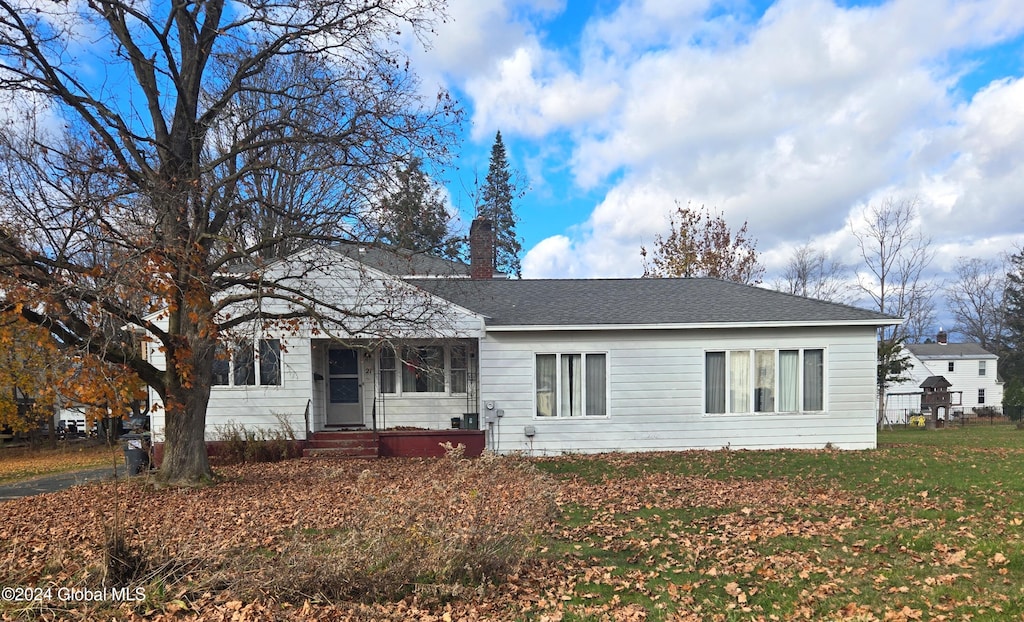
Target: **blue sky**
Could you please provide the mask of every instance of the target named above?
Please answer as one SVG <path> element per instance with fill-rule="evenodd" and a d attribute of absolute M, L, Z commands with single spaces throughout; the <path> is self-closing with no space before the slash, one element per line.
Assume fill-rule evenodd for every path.
<path fill-rule="evenodd" d="M 432 48 L 413 59 L 427 85 L 442 83 L 459 98 L 468 115 L 461 155 L 447 181 L 453 204 L 468 215 L 473 205 L 466 191 L 476 173 L 483 178 L 494 133 L 501 130 L 513 166 L 525 175 L 529 190 L 518 206 L 525 278 L 638 276 L 643 270 L 638 249 L 664 230 L 675 201 L 713 207 L 735 228 L 747 221 L 771 276 L 781 270 L 796 245 L 809 243 L 854 267 L 859 261 L 851 230 L 866 206 L 887 198 L 918 198 L 921 208 L 920 230 L 934 241 L 934 277 L 941 280 L 959 256 L 991 258 L 1024 242 L 1024 12 L 1019 0 L 777 0 L 659 0 L 571 2 L 560 0 L 449 0 L 450 21 L 440 26 Z"/>

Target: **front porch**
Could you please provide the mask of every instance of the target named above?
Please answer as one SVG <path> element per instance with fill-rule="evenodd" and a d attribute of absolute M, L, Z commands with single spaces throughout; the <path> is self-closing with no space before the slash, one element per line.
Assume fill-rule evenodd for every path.
<path fill-rule="evenodd" d="M 477 457 L 483 453 L 485 446 L 485 435 L 483 431 L 476 430 L 449 429 L 445 430 L 386 430 L 380 431 L 358 430 L 314 432 L 307 440 L 302 453 L 304 458 L 365 458 L 388 457 L 440 457 L 446 453 L 445 445 L 457 446 L 461 444 L 465 447 L 464 456 Z"/>
<path fill-rule="evenodd" d="M 479 411 L 477 339 L 411 340 L 395 344 L 374 344 L 367 342 L 338 343 L 327 339 L 317 339 L 310 342 L 312 385 L 306 420 L 307 439 L 318 433 L 351 430 L 378 432 L 395 429 L 450 430 L 453 418 L 475 419 Z"/>

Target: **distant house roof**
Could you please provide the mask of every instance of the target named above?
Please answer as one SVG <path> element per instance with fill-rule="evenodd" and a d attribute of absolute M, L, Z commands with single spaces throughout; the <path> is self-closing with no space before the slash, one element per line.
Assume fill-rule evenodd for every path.
<path fill-rule="evenodd" d="M 942 376 L 928 376 L 919 386 L 922 388 L 948 388 L 952 386 L 952 383 Z"/>
<path fill-rule="evenodd" d="M 373 268 L 394 276 L 405 277 L 410 276 L 453 277 L 469 276 L 469 266 L 462 262 L 450 260 L 421 252 L 416 252 L 380 244 L 345 242 L 332 245 L 333 250 Z"/>
<path fill-rule="evenodd" d="M 967 343 L 952 343 L 942 344 L 938 343 L 916 344 L 906 344 L 906 348 L 917 357 L 922 360 L 969 358 L 974 359 L 998 359 L 997 355 L 986 350 L 979 343 L 969 342 Z"/>
<path fill-rule="evenodd" d="M 711 278 L 528 280 L 409 279 L 410 283 L 484 316 L 487 326 L 619 326 L 657 325 L 778 324 L 890 325 L 900 323 L 899 318 L 846 305 L 820 301 L 766 289 Z"/>

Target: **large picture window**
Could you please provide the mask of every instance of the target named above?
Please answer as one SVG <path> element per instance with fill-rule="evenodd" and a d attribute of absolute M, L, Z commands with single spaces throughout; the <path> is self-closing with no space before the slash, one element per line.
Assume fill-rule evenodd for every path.
<path fill-rule="evenodd" d="M 560 354 L 536 354 L 536 413 L 538 417 L 578 417 L 607 415 L 607 355 L 603 353 L 564 353 Z"/>
<path fill-rule="evenodd" d="M 281 386 L 281 348 L 279 339 L 261 339 L 256 344 L 251 340 L 240 340 L 229 348 L 219 344 L 213 365 L 212 386 L 254 386 L 258 384 L 264 386 Z"/>
<path fill-rule="evenodd" d="M 705 352 L 705 413 L 757 413 L 813 411 L 824 410 L 824 349 L 793 349 L 789 350 L 738 350 Z"/>
<path fill-rule="evenodd" d="M 469 354 L 466 345 L 453 345 L 448 347 L 437 345 L 425 345 L 423 346 L 408 346 L 398 349 L 383 347 L 378 355 L 379 391 L 386 394 L 410 393 L 465 394 L 468 389 Z"/>

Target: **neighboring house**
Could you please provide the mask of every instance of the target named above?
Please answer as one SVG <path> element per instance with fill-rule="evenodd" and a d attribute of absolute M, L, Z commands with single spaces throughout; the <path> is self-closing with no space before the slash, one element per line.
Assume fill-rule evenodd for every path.
<path fill-rule="evenodd" d="M 952 395 L 951 414 L 973 413 L 982 408 L 991 408 L 1001 413 L 1003 390 L 1003 384 L 997 373 L 998 356 L 984 349 L 977 343 L 949 343 L 945 332 L 940 329 L 935 343 L 907 344 L 905 350 L 913 367 L 908 372 L 910 379 L 905 382 L 890 386 L 887 391 L 887 418 L 889 423 L 898 424 L 906 423 L 909 416 L 920 412 L 920 398 L 922 383 L 930 377 L 943 377 L 950 385 L 948 390 Z"/>
<path fill-rule="evenodd" d="M 270 429 L 285 421 L 301 437 L 326 430 L 407 428 L 444 429 L 467 413 L 485 430 L 487 447 L 498 452 L 526 451 L 535 454 L 582 452 L 740 448 L 873 448 L 876 441 L 876 329 L 901 320 L 871 311 L 708 278 L 666 279 L 516 280 L 494 278 L 493 237 L 486 222 L 475 221 L 471 233 L 471 266 L 359 246 L 309 249 L 267 269 L 301 278 L 304 288 L 333 303 L 331 308 L 355 310 L 326 331 L 309 326 L 254 334 L 235 339 L 232 355 L 217 366 L 208 412 L 208 440 L 218 440 L 218 430 L 229 423 Z M 394 310 L 383 319 L 358 311 L 382 308 L 383 304 Z M 164 425 L 158 408 L 152 424 L 158 441 Z"/>

